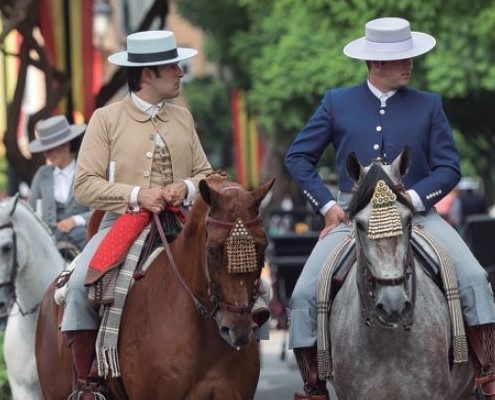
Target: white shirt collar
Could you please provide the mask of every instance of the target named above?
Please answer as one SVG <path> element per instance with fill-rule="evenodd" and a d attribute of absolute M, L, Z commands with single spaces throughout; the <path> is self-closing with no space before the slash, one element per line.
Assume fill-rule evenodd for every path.
<path fill-rule="evenodd" d="M 76 166 L 76 162 L 73 158 L 70 163 L 64 168 L 62 169 L 56 166 L 54 168 L 54 174 L 57 175 L 64 175 L 69 177 L 73 177 L 75 173 Z"/>
<path fill-rule="evenodd" d="M 133 92 L 131 92 L 131 98 L 133 102 L 138 108 L 147 113 L 152 117 L 156 115 L 162 107 L 163 106 L 163 102 L 161 102 L 155 105 L 147 102 L 146 101 L 142 99 Z"/>
<path fill-rule="evenodd" d="M 368 78 L 367 82 L 368 86 L 371 91 L 381 102 L 381 106 L 384 107 L 386 106 L 386 101 L 391 97 L 397 92 L 397 90 L 393 90 L 386 93 L 383 93 L 378 89 L 374 86 L 372 84 Z"/>

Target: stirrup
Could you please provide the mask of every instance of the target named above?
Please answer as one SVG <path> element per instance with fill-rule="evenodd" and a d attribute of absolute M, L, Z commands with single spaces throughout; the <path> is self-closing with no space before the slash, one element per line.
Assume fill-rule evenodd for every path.
<path fill-rule="evenodd" d="M 309 386 L 305 385 L 304 386 L 304 391 L 303 393 L 297 392 L 294 394 L 294 400 L 329 400 L 329 395 L 327 390 Z"/>
<path fill-rule="evenodd" d="M 480 377 L 475 377 L 474 381 L 479 393 L 484 397 L 480 398 L 486 399 L 495 400 L 495 374 L 493 371 L 485 374 Z"/>
<path fill-rule="evenodd" d="M 103 393 L 100 392 L 105 391 L 105 387 L 97 382 L 89 382 L 82 385 L 78 385 L 75 391 L 69 396 L 67 400 L 82 400 L 88 395 L 92 396 L 92 400 L 108 400 Z"/>
<path fill-rule="evenodd" d="M 304 392 L 306 393 L 295 393 L 294 396 L 294 400 L 328 400 L 329 398 L 327 394 L 312 394 L 308 393 Z"/>
<path fill-rule="evenodd" d="M 85 392 L 81 390 L 76 390 L 66 399 L 69 400 L 80 400 L 84 398 L 82 397 L 89 394 L 92 395 L 94 400 L 107 400 L 106 398 L 103 394 L 96 392 Z"/>

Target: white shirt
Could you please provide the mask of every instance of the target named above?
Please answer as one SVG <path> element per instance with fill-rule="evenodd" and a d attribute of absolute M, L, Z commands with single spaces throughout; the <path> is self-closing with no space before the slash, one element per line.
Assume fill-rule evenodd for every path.
<path fill-rule="evenodd" d="M 54 198 L 58 203 L 66 204 L 69 198 L 70 189 L 73 184 L 76 166 L 74 158 L 65 168 L 61 169 L 55 166 L 53 172 L 53 186 Z M 81 226 L 85 226 L 86 222 L 82 216 L 78 215 L 71 216 L 76 220 L 76 225 Z"/>

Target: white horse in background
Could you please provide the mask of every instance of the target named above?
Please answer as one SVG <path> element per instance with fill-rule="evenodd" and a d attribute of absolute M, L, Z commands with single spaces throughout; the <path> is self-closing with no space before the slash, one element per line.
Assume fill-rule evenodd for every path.
<path fill-rule="evenodd" d="M 46 224 L 36 215 L 30 206 L 17 196 L 0 201 L 0 317 L 8 317 L 4 338 L 4 356 L 13 400 L 41 400 L 42 396 L 38 378 L 35 355 L 35 336 L 37 319 L 41 300 L 48 286 L 64 268 L 65 261 L 57 248 L 54 238 Z"/>

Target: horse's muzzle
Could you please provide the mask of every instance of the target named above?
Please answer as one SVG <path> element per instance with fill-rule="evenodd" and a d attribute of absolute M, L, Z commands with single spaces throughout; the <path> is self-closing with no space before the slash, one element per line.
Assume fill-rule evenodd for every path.
<path fill-rule="evenodd" d="M 412 309 L 413 305 L 406 292 L 402 286 L 389 286 L 381 289 L 379 292 L 374 305 L 376 314 L 381 325 L 390 328 L 395 328 L 409 315 Z"/>

